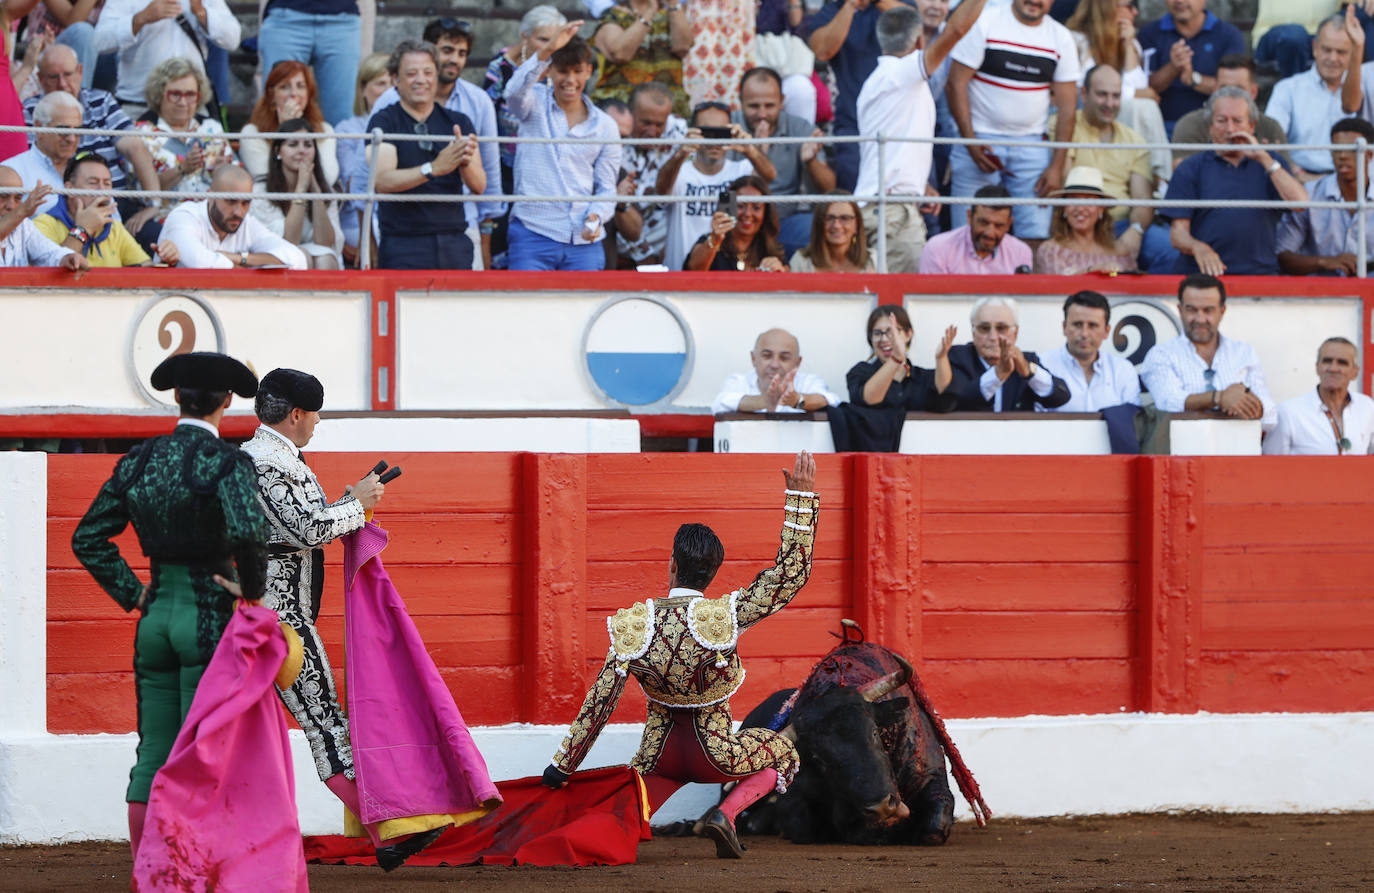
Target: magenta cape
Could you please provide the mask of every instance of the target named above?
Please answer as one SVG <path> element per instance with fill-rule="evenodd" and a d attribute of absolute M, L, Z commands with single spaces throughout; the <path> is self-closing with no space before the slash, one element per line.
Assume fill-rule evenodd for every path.
<path fill-rule="evenodd" d="M 188 713 L 166 763 L 156 774 L 151 790 L 142 840 L 134 867 L 133 891 L 308 891 L 306 869 L 294 795 L 294 781 L 287 726 L 272 682 L 288 651 L 275 611 L 259 606 L 236 609 L 199 684 Z"/>
<path fill-rule="evenodd" d="M 389 539 L 385 530 L 370 521 L 365 527 L 344 537 L 347 702 L 357 784 L 364 825 L 413 816 L 461 814 L 498 806 L 502 799 L 451 695 L 379 558 Z"/>

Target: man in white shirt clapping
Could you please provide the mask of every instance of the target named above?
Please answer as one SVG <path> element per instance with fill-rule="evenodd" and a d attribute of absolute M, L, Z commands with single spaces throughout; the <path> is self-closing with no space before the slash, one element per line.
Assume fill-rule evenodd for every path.
<path fill-rule="evenodd" d="M 750 354 L 753 373 L 736 373 L 729 376 L 712 404 L 712 413 L 747 412 L 798 412 L 813 411 L 844 402 L 840 396 L 830 391 L 821 376 L 799 371 L 802 359 L 796 337 L 779 327 L 760 333 Z"/>
<path fill-rule="evenodd" d="M 1374 400 L 1367 395 L 1349 392 L 1349 385 L 1359 377 L 1357 347 L 1343 336 L 1325 339 L 1319 348 L 1316 366 L 1319 382 L 1315 389 L 1281 404 L 1277 411 L 1277 424 L 1263 441 L 1264 454 L 1339 455 L 1366 455 L 1374 453 Z"/>

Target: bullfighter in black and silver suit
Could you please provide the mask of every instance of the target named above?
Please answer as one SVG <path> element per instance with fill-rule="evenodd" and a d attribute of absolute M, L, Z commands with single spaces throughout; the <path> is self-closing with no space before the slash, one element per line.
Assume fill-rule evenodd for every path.
<path fill-rule="evenodd" d="M 350 799 L 354 772 L 346 717 L 340 706 L 329 660 L 315 625 L 319 613 L 324 577 L 324 544 L 364 526 L 366 511 L 376 504 L 385 489 L 371 473 L 338 500 L 330 504 L 300 450 L 311 439 L 323 401 L 323 385 L 313 376 L 291 369 L 275 369 L 260 382 L 255 406 L 261 425 L 244 447 L 256 466 L 259 498 L 271 527 L 266 603 L 300 634 L 306 656 L 301 673 L 290 689 L 281 692 L 282 699 L 306 734 L 320 778 L 357 814 L 356 794 Z"/>

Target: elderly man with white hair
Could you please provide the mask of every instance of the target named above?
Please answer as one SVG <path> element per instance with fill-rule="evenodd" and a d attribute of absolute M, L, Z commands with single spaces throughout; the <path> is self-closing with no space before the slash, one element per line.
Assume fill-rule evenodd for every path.
<path fill-rule="evenodd" d="M 18 193 L 0 194 L 0 268 L 47 266 L 58 266 L 67 271 L 80 273 L 89 269 L 90 265 L 82 256 L 62 246 L 56 244 L 41 233 L 29 218 L 38 204 L 50 189 L 41 186 L 30 192 L 27 198 Z M 0 187 L 11 188 L 22 186 L 18 174 L 9 167 L 0 166 Z"/>
<path fill-rule="evenodd" d="M 1029 411 L 1039 407 L 1050 409 L 1061 406 L 1069 401 L 1071 394 L 1066 382 L 1045 369 L 1034 352 L 1024 351 L 1016 344 L 1019 327 L 1019 315 L 1016 301 L 1010 298 L 986 297 L 974 303 L 970 316 L 974 339 L 970 343 L 950 347 L 948 355 L 955 376 L 950 388 L 957 398 L 956 411 Z"/>
<path fill-rule="evenodd" d="M 66 165 L 75 154 L 80 141 L 78 134 L 74 133 L 40 133 L 34 135 L 34 145 L 26 151 L 4 160 L 4 164 L 18 174 L 25 189 L 30 190 L 41 184 L 57 189 L 61 188 Z M 44 96 L 34 109 L 33 119 L 36 126 L 75 130 L 81 127 L 84 112 L 79 101 L 65 91 L 53 91 Z M 57 196 L 51 193 L 38 205 L 36 213 L 46 213 L 56 204 Z"/>

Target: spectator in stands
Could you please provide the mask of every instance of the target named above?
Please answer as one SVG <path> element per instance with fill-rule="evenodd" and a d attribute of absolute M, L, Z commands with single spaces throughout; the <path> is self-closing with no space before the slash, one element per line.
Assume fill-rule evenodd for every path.
<path fill-rule="evenodd" d="M 1149 78 L 1143 66 L 1143 51 L 1136 35 L 1136 22 L 1139 11 L 1135 0 L 1082 0 L 1066 23 L 1078 48 L 1080 69 L 1084 76 L 1079 85 L 1086 89 L 1086 74 L 1099 66 L 1109 66 L 1120 78 L 1117 121 L 1146 138 L 1135 142 L 1165 143 L 1169 140 L 1158 104 L 1159 96 L 1149 85 Z M 1172 168 L 1167 149 L 1151 150 L 1151 165 L 1157 176 L 1167 180 Z M 1065 162 L 1070 168 L 1076 163 L 1071 159 Z"/>
<path fill-rule="evenodd" d="M 1356 115 L 1374 123 L 1374 62 L 1365 62 L 1361 65 L 1353 66 L 1347 75 L 1342 90 L 1342 112 L 1347 115 Z M 1351 7 L 1347 7 L 1345 26 L 1346 34 L 1352 41 L 1352 57 L 1357 60 L 1363 60 L 1366 55 L 1366 48 L 1368 41 L 1368 32 L 1351 24 Z"/>
<path fill-rule="evenodd" d="M 1359 378 L 1358 348 L 1343 336 L 1325 339 L 1319 348 L 1316 365 L 1319 382 L 1315 389 L 1280 404 L 1277 409 L 1275 426 L 1263 440 L 1262 449 L 1265 455 L 1374 455 L 1374 398 L 1349 390 L 1350 384 Z"/>
<path fill-rule="evenodd" d="M 658 194 L 699 197 L 699 201 L 675 203 L 668 205 L 668 220 L 664 262 L 672 270 L 683 269 L 688 254 L 701 237 L 710 233 L 717 238 L 733 227 L 733 223 L 721 230 L 723 224 L 717 214 L 717 198 L 721 190 L 745 175 L 756 173 L 765 184 L 773 179 L 776 172 L 771 161 L 758 145 L 741 147 L 742 159 L 727 159 L 728 146 L 717 143 L 703 146 L 681 145 L 659 170 L 655 189 Z M 723 103 L 708 102 L 697 106 L 693 112 L 687 138 L 702 139 L 704 128 L 715 128 L 738 139 L 746 135 L 741 125 L 730 123 L 730 111 Z"/>
<path fill-rule="evenodd" d="M 913 4 L 907 0 L 826 0 L 820 11 L 803 19 L 799 34 L 806 39 L 817 60 L 827 63 L 835 79 L 839 94 L 835 101 L 833 133 L 839 136 L 859 135 L 857 101 L 864 83 L 875 68 L 882 51 L 877 39 L 877 22 L 884 10 L 898 3 Z M 839 188 L 852 191 L 857 184 L 861 161 L 859 143 L 843 143 L 833 145 L 831 156 Z"/>
<path fill-rule="evenodd" d="M 1339 15 L 1326 19 L 1319 28 L 1313 44 L 1315 63 L 1311 69 L 1279 81 L 1274 87 L 1265 110 L 1285 131 L 1287 143 L 1312 144 L 1324 142 L 1332 125 L 1342 118 L 1342 82 L 1359 76 L 1360 59 L 1354 55 L 1354 45 L 1347 28 L 1363 37 L 1363 31 L 1354 20 L 1353 13 L 1348 20 Z M 1301 181 L 1311 180 L 1332 171 L 1330 152 L 1321 150 L 1292 150 L 1291 157 L 1296 166 L 1295 173 Z"/>
<path fill-rule="evenodd" d="M 1143 136 L 1117 120 L 1122 101 L 1121 76 L 1109 65 L 1098 65 L 1087 74 L 1081 91 L 1082 109 L 1076 114 L 1072 137 L 1072 142 L 1088 144 L 1139 144 L 1147 141 Z M 1069 149 L 1067 155 L 1071 168 L 1088 167 L 1101 172 L 1103 188 L 1110 197 L 1121 199 L 1150 199 L 1154 192 L 1153 177 L 1147 150 L 1111 149 L 1085 145 Z M 1140 259 L 1146 269 L 1172 270 L 1177 253 L 1169 243 L 1169 230 L 1164 224 L 1153 228 L 1154 212 L 1152 208 L 1120 206 L 1107 210 L 1116 236 L 1121 237 L 1129 228 L 1138 231 L 1142 240 Z"/>
<path fill-rule="evenodd" d="M 204 269 L 211 268 L 223 269 L 284 266 L 298 270 L 308 269 L 305 255 L 299 248 L 269 230 L 250 215 L 251 200 L 247 198 L 214 198 L 206 200 L 192 200 L 181 203 L 168 214 L 162 232 L 163 238 L 176 246 L 180 267 Z M 222 165 L 215 173 L 211 182 L 211 192 L 249 193 L 254 183 L 247 171 L 236 165 Z"/>
<path fill-rule="evenodd" d="M 883 53 L 863 86 L 857 104 L 859 131 L 865 137 L 932 138 L 936 127 L 936 105 L 928 83 L 929 72 L 939 69 L 957 42 L 968 32 L 983 9 L 983 0 L 965 0 L 932 42 L 922 47 L 923 27 L 921 14 L 913 8 L 897 4 L 882 14 L 877 25 L 877 38 Z M 883 190 L 893 194 L 918 195 L 936 192 L 928 184 L 932 160 L 932 145 L 927 142 L 894 142 L 886 146 L 881 159 L 876 141 L 861 145 L 861 163 L 857 192 L 869 196 Z M 919 206 L 909 202 L 889 201 L 884 206 L 885 219 L 879 220 L 879 204 L 871 201 L 865 209 L 865 227 L 875 249 L 878 226 L 885 228 L 886 272 L 918 273 L 921 253 L 926 243 L 926 228 Z"/>
<path fill-rule="evenodd" d="M 61 196 L 49 212 L 35 217 L 34 224 L 45 237 L 83 257 L 94 267 L 146 266 L 153 263 L 149 256 L 118 218 L 112 196 Z M 112 191 L 112 177 L 109 165 L 102 156 L 93 152 L 80 152 L 69 162 L 64 173 L 64 185 L 70 189 Z M 165 240 L 155 247 L 162 264 L 175 265 L 179 257 L 174 244 Z"/>
<path fill-rule="evenodd" d="M 1015 301 L 1009 298 L 989 297 L 975 301 L 970 314 L 973 336 L 972 342 L 949 347 L 949 361 L 954 373 L 952 391 L 956 400 L 955 409 L 962 411 L 1029 411 L 1039 407 L 1050 409 L 1061 407 L 1071 398 L 1066 382 L 1042 366 L 1035 352 L 1022 351 L 1016 344 L 1019 331 L 1019 312 Z"/>
<path fill-rule="evenodd" d="M 710 223 L 710 230 L 701 236 L 692 247 L 681 269 L 695 271 L 710 270 L 761 271 L 776 272 L 785 270 L 783 250 L 777 239 L 778 227 L 773 205 L 743 201 L 749 197 L 770 195 L 767 184 L 760 176 L 749 174 L 730 182 L 728 188 L 739 198 L 736 217 L 716 208 Z"/>
<path fill-rule="evenodd" d="M 136 121 L 136 128 L 147 135 L 144 139 L 152 156 L 161 189 L 185 193 L 201 193 L 207 191 L 212 177 L 219 167 L 237 164 L 230 142 L 218 136 L 224 132 L 220 123 L 212 118 L 195 114 L 212 88 L 208 80 L 188 59 L 172 58 L 159 64 L 149 77 L 145 88 L 148 110 Z M 158 134 L 192 132 L 205 135 L 205 139 L 193 139 L 188 143 L 180 138 Z M 166 210 L 158 212 L 160 218 L 166 215 Z"/>
<path fill-rule="evenodd" d="M 1237 87 L 1222 87 L 1206 103 L 1211 118 L 1210 141 L 1237 145 L 1235 150 L 1201 152 L 1178 165 L 1165 198 L 1172 200 L 1269 200 L 1306 201 L 1307 193 L 1281 162 L 1260 147 L 1253 133 L 1258 111 L 1249 95 Z M 1196 208 L 1185 206 L 1161 209 L 1161 216 L 1171 219 L 1171 239 L 1181 255 L 1175 270 L 1180 273 L 1271 275 L 1277 273 L 1276 230 L 1283 210 L 1236 207 Z"/>
<path fill-rule="evenodd" d="M 553 41 L 520 67 L 508 85 L 506 95 L 507 106 L 521 121 L 521 135 L 566 140 L 558 145 L 527 144 L 516 154 L 515 191 L 523 195 L 604 195 L 616 191 L 623 153 L 615 123 L 582 93 L 593 69 L 591 46 L 574 36 L 582 22 L 576 21 L 563 27 Z M 510 270 L 599 270 L 605 267 L 605 224 L 614 213 L 614 203 L 562 202 L 516 203 L 511 212 L 508 254 Z M 548 85 L 537 83 L 547 70 L 551 72 Z"/>
<path fill-rule="evenodd" d="M 612 99 L 599 100 L 596 104 L 598 108 L 611 117 L 616 124 L 620 138 L 625 139 L 629 137 L 633 128 L 633 118 L 628 104 L 618 99 Z"/>
<path fill-rule="evenodd" d="M 967 211 L 967 225 L 932 237 L 927 243 L 921 257 L 921 272 L 929 274 L 995 275 L 1032 271 L 1033 255 L 1029 245 L 1009 233 L 1012 221 L 1011 205 L 999 204 L 995 200 L 1011 197 L 1003 186 L 984 186 L 974 194 L 975 201 Z"/>
<path fill-rule="evenodd" d="M 1108 208 L 1098 205 L 1060 205 L 1053 208 L 1050 238 L 1035 249 L 1035 272 L 1056 275 L 1079 275 L 1091 272 L 1117 273 L 1135 271 L 1142 238 L 1141 227 L 1127 227 L 1120 237 L 1115 236 Z M 1066 186 L 1056 194 L 1065 198 L 1110 199 L 1103 186 L 1102 174 L 1094 168 L 1081 166 L 1069 170 Z"/>
<path fill-rule="evenodd" d="M 1222 337 L 1219 328 L 1226 311 L 1225 284 L 1213 276 L 1195 273 L 1181 280 L 1178 291 L 1178 309 L 1185 333 L 1151 348 L 1140 370 L 1141 380 L 1152 394 L 1160 412 L 1213 411 L 1237 418 L 1262 420 L 1262 430 L 1269 431 L 1276 422 L 1276 408 L 1268 393 L 1258 355 L 1251 345 L 1235 339 Z"/>
<path fill-rule="evenodd" d="M 817 204 L 813 212 L 809 244 L 792 255 L 789 266 L 792 272 L 838 272 L 867 273 L 876 272 L 874 262 L 868 250 L 861 210 L 856 202 L 845 200 Z M 836 194 L 844 194 L 838 190 L 832 190 Z"/>
<path fill-rule="evenodd" d="M 388 53 L 372 53 L 365 58 L 359 67 L 355 86 L 354 115 L 335 125 L 336 134 L 361 134 L 367 132 L 366 127 L 379 96 L 392 86 L 392 78 L 387 69 Z M 337 155 L 340 167 L 341 189 L 346 192 L 365 193 L 367 185 L 369 141 L 357 139 L 338 139 L 337 144 Z M 356 265 L 359 255 L 359 241 L 361 234 L 361 219 L 367 207 L 364 201 L 347 201 L 339 213 L 344 235 L 343 259 L 350 266 Z"/>
<path fill-rule="evenodd" d="M 326 123 L 336 125 L 349 116 L 353 98 L 349 86 L 358 68 L 363 46 L 363 25 L 357 0 L 266 0 L 258 34 L 258 47 L 261 59 L 261 71 L 272 72 L 281 61 L 295 61 L 312 70 L 319 83 L 318 103 Z M 290 120 L 298 115 L 281 115 L 280 120 Z M 367 44 L 372 45 L 370 34 Z"/>
<path fill-rule="evenodd" d="M 1063 412 L 1095 412 L 1125 404 L 1139 405 L 1141 390 L 1138 376 L 1132 363 L 1121 355 L 1100 349 L 1110 332 L 1110 306 L 1106 298 L 1096 291 L 1084 290 L 1070 295 L 1063 304 L 1065 345 L 1047 355 L 1041 361 L 1050 374 L 1063 380 L 1069 389 L 1070 399 L 1052 410 Z"/>
<path fill-rule="evenodd" d="M 562 13 L 551 5 L 538 5 L 528 10 L 520 20 L 518 42 L 502 49 L 491 61 L 487 69 L 484 81 L 485 90 L 494 106 L 499 134 L 503 137 L 518 136 L 519 122 L 507 109 L 504 96 L 506 87 L 517 68 L 551 42 L 558 32 L 568 22 Z M 503 190 L 513 189 L 515 143 L 502 143 L 500 155 Z M 671 88 L 665 88 L 672 97 Z"/>
<path fill-rule="evenodd" d="M 144 190 L 159 190 L 160 186 L 152 158 L 145 143 L 133 133 L 133 123 L 109 92 L 82 87 L 83 70 L 75 52 L 67 45 L 53 44 L 38 59 L 38 80 L 42 93 L 65 92 L 77 99 L 82 108 L 82 129 L 128 130 L 129 134 L 122 137 L 82 135 L 76 152 L 96 152 L 106 161 L 112 179 L 111 188 L 117 192 L 127 187 L 128 179 L 120 160 L 126 158 Z M 116 197 L 120 214 L 131 232 L 138 233 L 142 226 L 157 215 L 159 202 Z M 35 95 L 24 102 L 25 118 L 30 124 L 41 97 Z"/>
<path fill-rule="evenodd" d="M 279 132 L 283 121 L 305 119 L 313 132 L 332 134 L 334 128 L 325 120 L 317 100 L 318 90 L 312 71 L 303 62 L 286 60 L 278 63 L 268 74 L 262 95 L 254 107 L 250 122 L 244 126 L 239 144 L 239 160 L 256 181 L 262 181 L 267 175 L 271 150 L 268 139 L 250 137 L 246 134 Z M 331 136 L 320 140 L 317 152 L 324 175 L 331 186 L 338 182 L 340 172 L 335 139 Z"/>
<path fill-rule="evenodd" d="M 435 102 L 437 79 L 437 52 L 432 44 L 407 39 L 398 45 L 387 63 L 401 101 L 374 113 L 367 126 L 368 130 L 379 128 L 387 135 L 432 135 L 434 140 L 386 140 L 379 149 L 375 178 L 377 190 L 383 193 L 421 195 L 458 195 L 465 185 L 476 194 L 485 189 L 485 176 L 470 118 Z M 474 251 L 472 242 L 467 238 L 463 204 L 455 202 L 429 202 L 407 203 L 384 201 L 377 206 L 380 226 L 379 267 L 391 269 L 472 269 Z"/>
<path fill-rule="evenodd" d="M 742 126 L 746 134 L 756 138 L 822 136 L 822 132 L 801 118 L 783 111 L 784 100 L 781 75 L 771 68 L 757 67 L 745 73 L 740 81 L 739 100 L 741 111 L 732 113 L 731 122 Z M 824 193 L 836 187 L 835 173 L 822 157 L 820 142 L 803 143 L 778 143 L 767 146 L 766 152 L 775 169 L 775 175 L 769 186 L 773 195 L 795 195 Z M 806 244 L 811 221 L 810 208 L 802 204 L 791 203 L 772 205 L 779 221 L 779 240 L 789 254 Z M 739 158 L 741 153 L 732 153 L 732 157 Z"/>
<path fill-rule="evenodd" d="M 692 47 L 694 33 L 682 0 L 621 0 L 603 12 L 591 41 L 604 60 L 599 79 L 592 94 L 594 100 L 616 98 L 627 102 L 634 86 L 651 81 L 663 83 L 673 91 L 675 114 L 687 115 L 689 105 L 684 89 L 682 60 Z"/>
<path fill-rule="evenodd" d="M 184 9 L 181 0 L 106 0 L 95 30 L 96 48 L 101 53 L 119 51 L 116 98 L 128 108 L 143 105 L 145 86 L 159 65 L 172 58 L 187 59 L 199 75 L 206 76 L 205 53 L 210 43 L 230 52 L 239 46 L 241 26 L 223 0 L 199 0 Z M 214 97 L 208 89 L 199 96 L 202 102 L 212 101 Z"/>
<path fill-rule="evenodd" d="M 82 256 L 54 243 L 43 235 L 29 218 L 36 213 L 38 205 L 51 191 L 50 187 L 41 185 L 34 188 L 27 199 L 18 193 L 0 194 L 0 242 L 0 267 L 58 266 L 71 272 L 82 273 L 91 266 Z M 0 166 L 0 187 L 8 188 L 22 187 L 20 175 L 7 166 Z"/>
<path fill-rule="evenodd" d="M 1280 221 L 1277 237 L 1278 264 L 1282 272 L 1293 275 L 1328 274 L 1358 276 L 1359 231 L 1357 218 L 1345 209 L 1307 207 L 1287 210 Z M 1332 150 L 1335 172 L 1304 184 L 1311 202 L 1341 201 L 1352 202 L 1358 199 L 1358 166 L 1364 165 L 1367 196 L 1374 199 L 1374 164 L 1374 151 L 1366 151 L 1362 160 L 1354 145 L 1360 137 L 1374 147 L 1374 125 L 1361 118 L 1349 118 L 1336 122 L 1329 133 L 1331 142 L 1350 148 Z M 1374 207 L 1366 211 L 1366 257 L 1374 261 Z"/>
<path fill-rule="evenodd" d="M 17 79 L 21 76 L 26 79 L 28 75 L 22 68 L 15 70 L 11 59 L 14 48 L 14 26 L 18 14 L 10 9 L 8 3 L 0 3 L 0 51 L 0 124 L 12 126 L 23 126 L 25 122 L 19 96 Z M 25 133 L 17 132 L 0 132 L 0 158 L 11 157 L 24 151 L 29 146 Z"/>
<path fill-rule="evenodd" d="M 1167 0 L 1168 12 L 1159 20 L 1142 27 L 1138 36 L 1145 55 L 1145 69 L 1150 72 L 1149 86 L 1160 95 L 1160 106 L 1166 127 L 1172 135 L 1174 126 L 1185 114 L 1199 108 L 1218 87 L 1216 76 L 1219 62 L 1224 56 L 1246 52 L 1245 37 L 1235 26 L 1221 20 L 1205 9 L 1205 0 Z"/>
<path fill-rule="evenodd" d="M 270 231 L 302 249 L 310 269 L 342 269 L 343 232 L 339 217 L 339 202 L 329 197 L 335 191 L 325 182 L 315 141 L 308 138 L 273 139 L 267 177 L 264 183 L 255 182 L 254 191 L 272 193 L 310 193 L 318 197 L 310 199 L 272 200 L 254 198 L 250 213 Z M 278 126 L 283 133 L 310 132 L 311 126 L 307 120 L 297 118 L 282 122 Z"/>
<path fill-rule="evenodd" d="M 866 326 L 867 338 L 872 351 L 870 358 L 851 367 L 846 376 L 850 402 L 864 406 L 902 408 L 911 411 L 945 412 L 952 408 L 955 399 L 949 391 L 954 376 L 948 355 L 957 331 L 954 326 L 948 327 L 935 354 L 935 370 L 929 370 L 913 365 L 908 357 L 914 329 L 904 306 L 892 304 L 878 306 L 870 313 Z"/>
<path fill-rule="evenodd" d="M 78 87 L 91 88 L 99 57 L 96 51 L 94 23 L 98 18 L 103 0 L 48 0 L 31 4 L 26 0 L 16 5 L 20 8 L 33 6 L 27 14 L 24 27 L 31 48 L 37 46 L 41 52 L 56 45 L 70 49 L 83 70 L 78 79 Z M 52 43 L 43 46 L 50 37 Z"/>
<path fill-rule="evenodd" d="M 1239 88 L 1257 102 L 1259 91 L 1255 63 L 1248 54 L 1233 54 L 1222 57 L 1219 63 L 1216 76 L 1216 88 L 1231 86 Z M 1177 122 L 1172 132 L 1172 142 L 1179 145 L 1205 143 L 1210 141 L 1210 120 L 1208 110 L 1202 107 L 1188 113 Z M 1261 113 L 1255 128 L 1255 135 L 1261 144 L 1284 144 L 1287 140 L 1284 128 L 1267 115 Z M 1198 150 L 1177 148 L 1172 151 L 1174 169 L 1186 158 L 1196 154 Z M 1292 162 L 1286 152 L 1278 154 L 1287 162 Z"/>
<path fill-rule="evenodd" d="M 498 135 L 495 109 L 490 99 L 480 87 L 462 78 L 472 44 L 472 30 L 469 22 L 445 18 L 432 21 L 424 28 L 423 40 L 435 48 L 438 61 L 438 79 L 434 100 L 449 110 L 463 114 L 471 121 L 477 138 L 492 140 Z M 492 261 L 490 238 L 497 222 L 506 212 L 506 205 L 500 201 L 463 204 L 468 236 L 482 262 L 473 269 L 490 269 Z M 478 143 L 481 164 L 486 176 L 485 193 L 499 195 L 502 189 L 499 145 L 494 142 Z M 375 114 L 399 100 L 395 87 L 381 94 L 373 110 Z"/>
<path fill-rule="evenodd" d="M 1072 137 L 1079 76 L 1077 51 L 1069 30 L 1046 15 L 1049 6 L 1040 0 L 1012 0 L 1011 6 L 989 9 L 955 47 L 947 94 L 962 137 L 969 138 L 1011 138 L 1040 140 L 1045 131 L 1052 101 L 1058 114 L 1054 139 L 1065 143 Z M 981 186 L 1002 184 L 1015 197 L 1046 196 L 1064 184 L 1066 150 L 1026 146 L 960 145 L 951 152 L 951 194 L 969 197 Z M 1018 204 L 1013 211 L 1016 233 L 1022 240 L 1037 241 L 1049 236 L 1049 208 Z"/>
<path fill-rule="evenodd" d="M 626 204 L 617 206 L 615 218 L 620 265 L 624 268 L 663 263 L 670 209 L 660 204 Z M 670 88 L 656 80 L 636 86 L 631 95 L 630 104 L 634 122 L 631 137 L 638 139 L 680 139 L 687 134 L 687 121 L 672 114 L 674 96 Z M 651 195 L 656 193 L 658 173 L 677 150 L 674 146 L 625 146 L 621 168 L 628 173 L 633 195 Z M 627 238 L 637 220 L 640 234 L 634 239 Z"/>
<path fill-rule="evenodd" d="M 816 122 L 817 88 L 811 79 L 815 69 L 815 56 L 802 38 L 796 34 L 804 16 L 804 8 L 800 0 L 759 0 L 755 12 L 755 55 L 759 65 L 774 69 L 782 77 L 783 111 L 799 118 L 814 126 Z M 943 2 L 948 0 L 924 0 L 928 3 Z"/>
<path fill-rule="evenodd" d="M 754 372 L 732 374 L 726 380 L 712 404 L 712 412 L 716 414 L 734 412 L 778 412 L 793 413 L 819 410 L 842 402 L 843 398 L 832 392 L 820 376 L 799 370 L 802 360 L 797 339 L 790 333 L 777 327 L 760 333 L 749 355 Z"/>
<path fill-rule="evenodd" d="M 55 189 L 61 187 L 63 174 L 70 159 L 76 154 L 79 138 L 76 133 L 41 133 L 34 135 L 34 146 L 26 151 L 5 160 L 4 164 L 20 176 L 25 189 L 30 190 L 41 183 Z M 34 121 L 37 126 L 75 130 L 82 125 L 82 105 L 66 91 L 58 91 L 45 95 L 34 109 Z M 57 202 L 57 195 L 49 194 L 38 207 L 39 213 L 46 213 Z"/>

